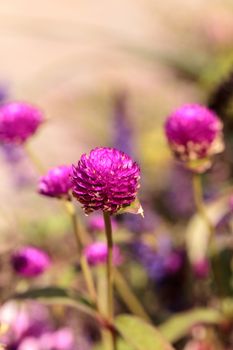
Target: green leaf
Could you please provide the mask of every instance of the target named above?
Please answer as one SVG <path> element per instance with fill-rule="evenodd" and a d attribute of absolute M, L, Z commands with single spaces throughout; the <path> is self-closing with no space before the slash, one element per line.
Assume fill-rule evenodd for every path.
<path fill-rule="evenodd" d="M 117 216 L 119 214 L 129 213 L 138 215 L 136 214 L 138 214 L 144 217 L 144 212 L 140 202 L 138 198 L 136 198 L 130 205 L 122 208 L 117 212 Z"/>
<path fill-rule="evenodd" d="M 144 321 L 137 317 L 129 315 L 119 315 L 115 321 L 115 325 L 118 331 L 127 343 L 131 346 L 136 350 L 172 350 L 173 348 L 158 330 L 158 329 L 153 326 L 145 321 Z"/>
<path fill-rule="evenodd" d="M 172 317 L 167 321 L 159 327 L 160 332 L 166 337 L 166 339 L 173 343 L 177 341 L 186 335 L 189 331 L 191 327 L 198 323 L 218 324 L 222 319 L 222 314 L 217 310 L 209 308 L 198 308 L 193 310 L 181 313 Z"/>
<path fill-rule="evenodd" d="M 73 291 L 68 290 L 58 287 L 50 286 L 52 287 L 47 287 L 38 289 L 34 289 L 13 295 L 10 299 L 23 300 L 31 299 L 32 300 L 36 300 L 43 303 L 50 305 L 56 305 L 56 304 L 73 307 L 78 309 L 93 316 L 97 316 L 97 312 L 96 312 L 92 303 L 85 297 Z"/>

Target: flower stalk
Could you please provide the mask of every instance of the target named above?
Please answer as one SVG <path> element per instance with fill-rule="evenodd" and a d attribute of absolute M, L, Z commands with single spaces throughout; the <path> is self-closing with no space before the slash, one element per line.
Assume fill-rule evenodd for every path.
<path fill-rule="evenodd" d="M 201 179 L 201 175 L 198 173 L 193 173 L 193 189 L 194 201 L 198 212 L 206 224 L 206 225 L 208 228 L 210 235 L 210 239 L 212 239 L 213 234 L 214 236 L 215 230 L 214 226 L 212 223 L 206 212 L 205 206 L 203 200 L 203 195 Z"/>
<path fill-rule="evenodd" d="M 85 239 L 83 235 L 81 230 L 79 230 L 79 227 L 76 212 L 73 204 L 70 200 L 66 200 L 65 205 L 67 212 L 70 216 L 77 245 L 78 251 L 78 253 L 80 257 L 80 264 L 84 277 L 87 286 L 88 292 L 92 300 L 96 305 L 97 307 L 97 298 L 94 281 L 92 275 L 91 271 L 86 258 L 84 254 L 83 255 L 83 250 Z"/>
<path fill-rule="evenodd" d="M 194 199 L 197 210 L 200 216 L 206 224 L 207 227 L 209 232 L 209 243 L 211 247 L 213 253 L 217 258 L 219 261 L 219 257 L 215 241 L 215 227 L 213 223 L 211 221 L 206 211 L 205 205 L 203 201 L 203 192 L 202 187 L 201 174 L 197 173 L 193 173 L 193 189 Z M 212 264 L 212 274 L 217 286 L 219 294 L 222 295 L 222 284 L 221 271 L 219 271 L 219 268 L 220 264 L 217 260 L 216 265 L 213 261 Z"/>
<path fill-rule="evenodd" d="M 104 211 L 103 212 L 104 219 L 105 225 L 105 230 L 107 242 L 108 250 L 106 272 L 107 272 L 106 277 L 107 275 L 107 303 L 108 319 L 111 325 L 115 324 L 114 323 L 114 309 L 113 290 L 114 280 L 113 259 L 113 246 L 112 231 L 111 218 L 109 213 Z M 116 342 L 116 337 L 114 329 L 110 329 L 111 335 L 111 341 L 112 339 L 111 348 L 114 350 L 116 350 L 117 347 Z"/>
<path fill-rule="evenodd" d="M 114 282 L 113 275 L 113 246 L 112 231 L 111 220 L 110 216 L 108 212 L 103 212 L 105 225 L 105 229 L 107 242 L 108 249 L 107 262 L 107 276 L 108 304 L 108 313 L 109 321 L 113 321 L 114 316 L 113 295 L 113 280 Z"/>

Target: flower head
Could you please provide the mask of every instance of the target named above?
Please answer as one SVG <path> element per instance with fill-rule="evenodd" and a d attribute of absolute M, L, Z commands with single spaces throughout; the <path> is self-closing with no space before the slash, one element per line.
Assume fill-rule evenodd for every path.
<path fill-rule="evenodd" d="M 195 104 L 188 105 L 185 105 L 179 108 L 168 117 L 165 126 L 165 132 L 171 149 L 177 158 L 192 167 L 192 162 L 196 162 L 202 160 L 206 160 L 206 164 L 202 164 L 205 169 L 210 166 L 209 158 L 215 154 L 220 153 L 224 147 L 222 136 L 222 130 L 223 126 L 221 121 L 215 113 L 203 106 Z"/>
<path fill-rule="evenodd" d="M 43 116 L 41 111 L 37 108 L 33 106 L 26 103 L 18 102 L 12 102 L 4 104 L 0 108 L 0 142 L 7 143 L 12 143 L 21 144 L 25 142 L 28 138 L 34 134 L 40 125 L 43 121 Z"/>
<path fill-rule="evenodd" d="M 107 244 L 103 242 L 96 242 L 89 245 L 85 248 L 84 253 L 89 264 L 93 266 L 100 265 L 98 264 L 103 264 L 107 261 L 108 249 Z M 122 260 L 122 257 L 118 246 L 114 246 L 113 249 L 113 265 L 117 265 L 121 264 Z"/>
<path fill-rule="evenodd" d="M 11 258 L 11 260 L 12 266 L 16 273 L 24 277 L 34 277 L 39 275 L 43 273 L 50 265 L 51 261 L 48 255 L 43 251 L 37 248 L 29 246 L 25 246 L 14 252 Z"/>
<path fill-rule="evenodd" d="M 57 198 L 68 196 L 70 190 L 72 186 L 71 177 L 71 166 L 62 165 L 49 170 L 46 175 L 42 176 L 39 181 L 38 190 L 39 193 L 46 196 Z"/>
<path fill-rule="evenodd" d="M 140 170 L 138 165 L 127 155 L 125 153 L 113 148 L 107 148 L 96 148 L 91 151 L 89 155 L 83 154 L 77 165 L 78 166 L 73 166 L 73 174 L 72 178 L 73 186 L 73 194 L 82 205 L 87 214 L 99 209 L 113 214 L 123 207 L 129 205 L 135 200 L 138 188 L 139 188 Z"/>

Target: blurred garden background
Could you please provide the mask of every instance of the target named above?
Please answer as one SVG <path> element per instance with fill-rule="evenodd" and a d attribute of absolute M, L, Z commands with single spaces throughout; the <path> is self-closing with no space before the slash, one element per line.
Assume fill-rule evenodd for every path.
<path fill-rule="evenodd" d="M 233 247 L 232 224 L 233 206 L 231 197 L 233 172 L 233 122 L 233 2 L 229 0 L 167 0 L 162 2 L 150 0 L 103 0 L 97 1 L 59 0 L 55 1 L 1 0 L 0 7 L 0 103 L 17 100 L 31 103 L 41 107 L 46 120 L 28 144 L 33 160 L 43 164 L 44 171 L 61 164 L 77 164 L 81 155 L 98 146 L 116 147 L 132 156 L 141 166 L 141 186 L 139 194 L 146 218 L 127 214 L 115 218 L 114 239 L 122 249 L 123 259 L 121 271 L 152 320 L 157 326 L 178 312 L 187 312 L 195 307 L 205 308 L 216 307 L 229 311 L 231 320 L 219 326 L 216 315 L 209 315 L 189 323 L 189 327 L 169 339 L 177 349 L 198 350 L 233 349 L 232 321 L 233 317 Z M 37 193 L 38 173 L 36 166 L 21 147 L 0 146 L 0 195 L 0 293 L 2 300 L 17 292 L 24 292 L 31 288 L 53 285 L 80 291 L 86 290 L 80 271 L 69 219 L 60 202 L 53 199 L 47 199 Z M 205 201 L 218 232 L 217 247 L 220 257 L 221 295 L 215 292 L 219 287 L 212 284 L 207 252 L 206 225 L 196 216 L 190 172 L 174 161 L 164 134 L 164 120 L 175 108 L 187 103 L 198 103 L 211 107 L 223 121 L 226 146 L 224 153 L 216 157 L 213 166 L 203 177 Z M 96 322 L 82 314 L 77 318 L 74 311 L 30 302 L 20 306 L 14 303 L 1 306 L 9 310 L 0 313 L 0 323 L 5 324 L 7 317 L 20 324 L 20 317 L 27 320 L 27 326 L 23 323 L 23 330 L 13 330 L 5 342 L 8 350 L 80 350 L 96 349 L 101 338 Z M 50 268 L 41 276 L 30 280 L 18 277 L 9 262 L 12 252 L 25 245 L 36 246 L 48 253 L 52 262 Z M 103 227 L 97 228 L 91 215 L 86 217 L 77 202 L 76 207 L 82 225 L 94 240 L 103 240 Z M 127 313 L 132 311 L 116 290 L 116 313 Z M 55 345 L 49 345 L 48 334 L 63 331 Z M 47 324 L 34 333 L 29 330 L 28 323 Z M 39 346 L 34 339 L 47 335 Z M 31 341 L 25 345 L 25 337 Z"/>

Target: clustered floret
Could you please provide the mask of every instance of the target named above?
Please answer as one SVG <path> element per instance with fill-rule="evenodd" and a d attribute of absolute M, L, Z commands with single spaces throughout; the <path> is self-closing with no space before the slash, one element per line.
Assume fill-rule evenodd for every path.
<path fill-rule="evenodd" d="M 86 214 L 88 214 L 96 210 L 100 210 L 113 214 L 123 207 L 128 206 L 135 200 L 138 188 L 139 188 L 140 170 L 138 165 L 126 154 L 116 149 L 103 147 L 92 150 L 89 155 L 83 154 L 77 165 L 78 166 L 73 166 L 73 173 L 72 177 L 73 187 L 73 196 L 82 204 Z"/>

